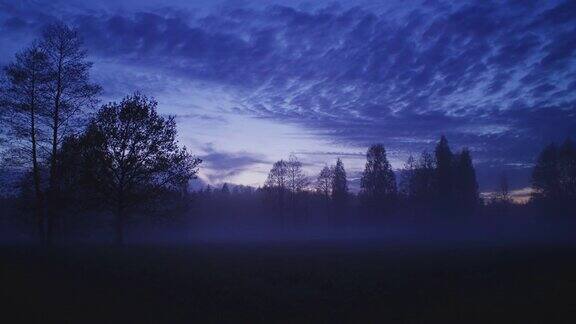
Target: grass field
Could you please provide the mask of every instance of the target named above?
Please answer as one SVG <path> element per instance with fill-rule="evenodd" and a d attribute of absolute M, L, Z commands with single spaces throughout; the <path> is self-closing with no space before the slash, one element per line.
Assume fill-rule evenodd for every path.
<path fill-rule="evenodd" d="M 45 249 L 33 246 L 0 246 L 1 273 L 2 317 L 15 319 L 3 323 L 36 322 L 76 323 L 81 322 L 171 323 L 176 322 L 239 322 L 328 323 L 441 322 L 574 323 L 576 319 L 576 256 L 574 248 L 557 246 L 522 246 L 510 247 L 486 246 L 464 247 L 392 245 L 379 242 L 334 242 L 262 243 L 167 245 L 161 246 L 139 245 L 117 248 L 101 246 L 82 246 Z"/>

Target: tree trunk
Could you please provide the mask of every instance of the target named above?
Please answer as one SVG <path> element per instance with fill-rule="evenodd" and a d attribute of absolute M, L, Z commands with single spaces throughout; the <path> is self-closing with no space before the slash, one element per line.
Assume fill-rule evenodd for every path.
<path fill-rule="evenodd" d="M 35 111 L 34 106 L 32 106 L 31 113 L 31 131 L 32 153 L 33 175 L 34 186 L 35 204 L 35 208 L 37 227 L 38 235 L 41 242 L 45 242 L 44 214 L 42 208 L 42 195 L 40 185 L 40 178 L 38 162 L 37 157 L 37 148 L 35 118 Z"/>
<path fill-rule="evenodd" d="M 120 205 L 117 209 L 115 216 L 115 220 L 116 224 L 115 223 L 116 235 L 115 242 L 117 246 L 122 246 L 124 243 L 124 223 L 125 219 L 124 208 Z"/>
<path fill-rule="evenodd" d="M 33 173 L 34 191 L 34 197 L 35 199 L 34 206 L 36 217 L 37 231 L 38 237 L 41 243 L 45 243 L 45 233 L 44 216 L 42 208 L 42 195 L 40 185 L 40 178 L 37 154 L 36 122 L 36 79 L 33 75 L 32 85 L 32 89 L 30 107 L 30 125 L 31 153 Z"/>
<path fill-rule="evenodd" d="M 46 240 L 48 245 L 52 244 L 53 236 L 53 232 L 57 194 L 57 188 L 56 184 L 57 176 L 57 166 L 58 134 L 60 119 L 60 109 L 62 89 L 62 61 L 60 58 L 58 68 L 56 93 L 54 103 L 54 109 L 52 119 L 52 142 L 50 166 L 49 193 L 49 200 L 47 218 L 48 227 Z"/>

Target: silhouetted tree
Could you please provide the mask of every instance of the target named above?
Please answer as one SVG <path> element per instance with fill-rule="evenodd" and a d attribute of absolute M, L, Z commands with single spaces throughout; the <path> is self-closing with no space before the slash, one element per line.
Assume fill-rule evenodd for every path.
<path fill-rule="evenodd" d="M 560 194 L 560 175 L 558 165 L 558 147 L 554 144 L 550 144 L 541 152 L 538 158 L 532 174 L 532 186 L 534 190 L 533 198 L 539 200 L 552 201 L 557 199 Z"/>
<path fill-rule="evenodd" d="M 454 157 L 454 175 L 453 179 L 454 191 L 454 207 L 458 207 L 455 211 L 466 213 L 471 213 L 478 204 L 479 200 L 478 185 L 474 168 L 472 163 L 472 159 L 468 149 L 465 149 Z"/>
<path fill-rule="evenodd" d="M 77 31 L 60 22 L 47 26 L 43 32 L 40 45 L 47 58 L 49 78 L 47 96 L 51 106 L 48 113 L 51 136 L 50 143 L 50 168 L 48 193 L 49 203 L 47 240 L 51 240 L 53 219 L 55 215 L 56 202 L 58 189 L 55 185 L 58 181 L 57 158 L 58 151 L 64 136 L 78 126 L 78 119 L 86 109 L 91 108 L 97 103 L 97 96 L 102 89 L 97 85 L 90 83 L 89 78 L 89 71 L 92 65 L 87 59 L 87 55 Z"/>
<path fill-rule="evenodd" d="M 415 197 L 415 191 L 416 185 L 415 187 L 417 165 L 414 158 L 411 154 L 407 160 L 404 164 L 403 168 L 400 173 L 400 179 L 398 189 L 399 193 L 406 199 L 411 200 Z"/>
<path fill-rule="evenodd" d="M 497 199 L 502 203 L 506 204 L 510 204 L 512 201 L 509 190 L 509 185 L 507 176 L 505 174 L 501 174 L 500 176 L 499 183 L 499 190 L 497 194 Z"/>
<path fill-rule="evenodd" d="M 492 196 L 490 200 L 490 205 L 496 208 L 496 209 L 499 214 L 504 216 L 508 215 L 512 202 L 509 190 L 508 178 L 507 178 L 506 174 L 502 173 L 499 178 L 499 182 L 498 189 Z"/>
<path fill-rule="evenodd" d="M 226 196 L 230 195 L 230 191 L 229 187 L 227 183 L 224 183 L 221 189 L 221 193 Z"/>
<path fill-rule="evenodd" d="M 284 207 L 285 196 L 287 191 L 288 183 L 288 170 L 287 161 L 281 160 L 274 163 L 268 175 L 265 185 L 265 190 L 270 198 L 272 199 L 279 208 L 281 212 Z"/>
<path fill-rule="evenodd" d="M 339 157 L 332 171 L 332 181 L 331 185 L 332 199 L 337 210 L 342 210 L 340 209 L 345 206 L 349 194 L 348 191 L 347 175 L 343 163 Z"/>
<path fill-rule="evenodd" d="M 422 217 L 431 212 L 432 207 L 434 201 L 437 196 L 436 191 L 436 175 L 434 159 L 430 153 L 423 151 L 417 163 L 412 159 L 408 160 L 405 166 L 408 170 L 403 172 L 403 189 L 404 193 L 407 197 L 410 208 L 413 212 L 413 216 Z"/>
<path fill-rule="evenodd" d="M 366 156 L 367 160 L 361 180 L 361 194 L 364 202 L 368 208 L 374 212 L 383 213 L 389 210 L 395 198 L 397 190 L 396 187 L 395 177 L 390 164 L 387 159 L 384 146 L 380 144 L 375 144 L 369 148 Z"/>
<path fill-rule="evenodd" d="M 37 232 L 42 242 L 44 239 L 44 220 L 42 206 L 42 193 L 40 172 L 41 156 L 39 152 L 43 142 L 41 123 L 46 111 L 46 96 L 48 77 L 48 66 L 47 57 L 39 46 L 34 45 L 22 52 L 17 54 L 14 62 L 5 67 L 6 83 L 2 92 L 2 103 L 9 111 L 9 124 L 11 129 L 12 149 L 9 156 L 14 164 L 19 166 L 30 165 L 33 183 L 34 207 Z"/>
<path fill-rule="evenodd" d="M 324 166 L 320 172 L 317 178 L 316 183 L 316 190 L 327 202 L 330 198 L 332 193 L 332 187 L 333 171 L 329 166 Z"/>
<path fill-rule="evenodd" d="M 270 187 L 277 187 L 285 189 L 287 188 L 287 163 L 283 160 L 279 160 L 273 164 L 273 166 L 269 172 L 266 182 L 266 185 Z"/>
<path fill-rule="evenodd" d="M 302 164 L 297 158 L 294 154 L 291 154 L 286 164 L 287 168 L 287 185 L 290 195 L 290 206 L 293 212 L 296 212 L 297 200 L 298 195 L 308 186 L 310 182 L 308 178 L 305 174 L 302 168 Z"/>
<path fill-rule="evenodd" d="M 189 154 L 185 148 L 180 148 L 176 140 L 176 125 L 173 117 L 162 117 L 157 112 L 157 102 L 137 93 L 123 99 L 121 103 L 110 103 L 102 107 L 79 140 L 82 177 L 89 188 L 113 210 L 116 221 L 116 243 L 123 244 L 125 218 L 130 208 L 147 201 L 151 201 L 158 193 L 167 190 L 177 191 L 195 177 L 201 160 Z"/>
<path fill-rule="evenodd" d="M 561 199 L 567 202 L 571 202 L 576 205 L 576 148 L 573 142 L 568 137 L 559 149 L 558 155 L 559 171 L 559 180 Z"/>
<path fill-rule="evenodd" d="M 440 140 L 435 149 L 435 164 L 436 168 L 435 170 L 436 176 L 435 183 L 437 194 L 437 201 L 441 212 L 448 212 L 453 198 L 453 155 L 448 144 L 446 137 L 442 135 Z"/>
<path fill-rule="evenodd" d="M 286 164 L 287 168 L 287 186 L 291 193 L 297 193 L 305 189 L 309 184 L 309 179 L 305 174 L 302 168 L 302 164 L 297 158 L 294 154 L 291 154 Z"/>
<path fill-rule="evenodd" d="M 571 140 L 567 139 L 559 149 L 554 143 L 546 147 L 540 154 L 532 175 L 533 199 L 538 202 L 543 204 L 544 208 L 550 213 L 569 214 L 576 212 L 576 149 Z"/>
<path fill-rule="evenodd" d="M 90 139 L 84 135 L 67 135 L 63 139 L 56 161 L 59 174 L 56 185 L 59 187 L 58 198 L 58 220 L 52 225 L 60 229 L 59 236 L 65 234 L 68 229 L 69 219 L 73 216 L 79 215 L 83 216 L 87 213 L 93 211 L 100 212 L 108 209 L 107 201 L 102 201 L 100 194 L 95 189 L 93 181 L 90 181 L 94 175 L 90 173 L 97 167 L 98 159 L 95 158 L 94 152 L 89 152 Z"/>
<path fill-rule="evenodd" d="M 429 203 L 435 198 L 436 182 L 436 174 L 435 163 L 434 159 L 430 153 L 425 151 L 421 154 L 415 174 L 416 180 L 415 178 L 414 184 L 415 188 L 413 189 L 415 196 L 420 202 Z"/>

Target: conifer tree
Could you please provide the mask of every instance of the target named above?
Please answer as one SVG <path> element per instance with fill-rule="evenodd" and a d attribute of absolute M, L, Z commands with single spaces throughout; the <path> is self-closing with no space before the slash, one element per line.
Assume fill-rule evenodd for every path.
<path fill-rule="evenodd" d="M 474 168 L 472 163 L 472 159 L 468 149 L 463 149 L 455 158 L 453 185 L 454 185 L 454 200 L 453 206 L 458 207 L 455 211 L 467 213 L 472 212 L 477 205 L 479 200 L 478 185 Z"/>
<path fill-rule="evenodd" d="M 336 164 L 333 169 L 332 176 L 332 199 L 337 208 L 345 206 L 348 196 L 348 190 L 347 177 L 345 169 L 342 160 L 338 157 Z"/>
<path fill-rule="evenodd" d="M 380 144 L 375 144 L 370 147 L 367 152 L 367 160 L 361 180 L 361 195 L 365 205 L 373 212 L 380 214 L 384 213 L 390 210 L 396 196 L 397 191 L 396 186 L 395 177 L 390 164 L 387 158 L 384 146 Z"/>

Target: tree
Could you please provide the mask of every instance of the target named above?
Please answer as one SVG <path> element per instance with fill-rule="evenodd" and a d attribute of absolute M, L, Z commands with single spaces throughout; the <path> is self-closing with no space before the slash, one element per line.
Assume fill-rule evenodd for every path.
<path fill-rule="evenodd" d="M 477 205 L 479 200 L 478 185 L 474 168 L 472 163 L 472 159 L 468 149 L 464 149 L 455 157 L 454 176 L 453 180 L 454 190 L 455 206 L 459 207 L 458 211 L 466 213 L 472 212 Z"/>
<path fill-rule="evenodd" d="M 566 139 L 560 148 L 553 143 L 543 149 L 539 156 L 535 167 L 532 174 L 532 186 L 534 190 L 533 197 L 535 201 L 543 203 L 548 211 L 563 214 L 570 214 L 574 212 L 576 208 L 576 149 L 570 139 Z"/>
<path fill-rule="evenodd" d="M 344 206 L 348 197 L 348 190 L 347 177 L 345 169 L 343 163 L 339 157 L 333 169 L 332 174 L 332 199 L 335 205 L 338 209 Z"/>
<path fill-rule="evenodd" d="M 368 150 L 367 155 L 367 160 L 364 171 L 361 178 L 361 194 L 365 203 L 369 209 L 376 212 L 383 213 L 388 209 L 394 200 L 396 195 L 396 186 L 395 177 L 390 164 L 387 159 L 384 146 L 380 144 L 374 144 Z"/>
<path fill-rule="evenodd" d="M 504 173 L 500 175 L 499 184 L 499 189 L 496 196 L 497 201 L 503 204 L 509 205 L 512 201 L 509 190 L 509 185 L 507 176 Z"/>
<path fill-rule="evenodd" d="M 308 178 L 305 174 L 302 168 L 302 164 L 297 158 L 294 154 L 291 154 L 286 164 L 287 170 L 287 186 L 289 190 L 293 195 L 303 190 L 308 186 L 309 182 Z"/>
<path fill-rule="evenodd" d="M 220 189 L 221 194 L 225 196 L 229 196 L 230 194 L 230 190 L 228 184 L 229 183 L 224 183 L 222 186 L 221 191 Z"/>
<path fill-rule="evenodd" d="M 287 163 L 283 160 L 279 160 L 273 164 L 272 168 L 269 172 L 266 182 L 266 186 L 271 187 L 280 188 L 284 190 L 286 189 L 288 180 L 287 179 Z"/>
<path fill-rule="evenodd" d="M 332 192 L 333 170 L 329 166 L 324 166 L 320 172 L 317 178 L 316 185 L 316 191 L 323 196 L 323 198 L 327 201 L 330 199 Z"/>
<path fill-rule="evenodd" d="M 41 241 L 45 240 L 43 209 L 42 211 L 43 199 L 40 172 L 41 157 L 39 152 L 42 145 L 43 135 L 41 121 L 45 113 L 46 105 L 45 95 L 47 90 L 48 72 L 47 57 L 39 46 L 35 45 L 17 54 L 14 62 L 5 67 L 6 83 L 2 96 L 3 105 L 9 109 L 9 125 L 11 126 L 12 150 L 10 156 L 13 160 L 12 163 L 20 166 L 29 165 L 31 169 L 33 184 L 34 206 L 37 231 Z"/>
<path fill-rule="evenodd" d="M 286 164 L 287 176 L 287 186 L 290 194 L 290 198 L 291 208 L 295 210 L 297 203 L 297 195 L 302 191 L 308 186 L 310 182 L 308 178 L 305 174 L 302 168 L 302 164 L 297 158 L 294 154 L 291 154 Z"/>
<path fill-rule="evenodd" d="M 400 191 L 406 200 L 410 209 L 414 215 L 419 217 L 429 213 L 436 195 L 435 190 L 436 190 L 435 181 L 436 175 L 434 159 L 430 153 L 423 151 L 417 161 L 411 156 L 407 160 L 401 173 Z"/>
<path fill-rule="evenodd" d="M 57 189 L 56 185 L 58 181 L 57 158 L 58 151 L 64 137 L 79 126 L 79 118 L 85 110 L 94 107 L 97 102 L 97 96 L 101 91 L 100 86 L 89 82 L 89 71 L 92 65 L 87 59 L 87 53 L 77 31 L 60 22 L 47 26 L 44 30 L 40 44 L 41 49 L 47 58 L 49 78 L 47 96 L 51 106 L 48 113 L 51 136 L 50 143 L 50 168 L 48 194 L 49 198 L 48 223 L 47 241 L 51 241 L 51 234 L 57 196 Z"/>
<path fill-rule="evenodd" d="M 278 160 L 280 161 L 275 162 L 269 172 L 265 185 L 265 189 L 268 194 L 275 200 L 280 210 L 283 210 L 284 204 L 284 197 L 287 190 L 288 182 L 288 169 L 287 162 L 283 160 Z"/>
<path fill-rule="evenodd" d="M 163 117 L 157 113 L 157 102 L 138 93 L 123 99 L 121 103 L 110 103 L 102 107 L 79 140 L 81 150 L 79 154 L 83 172 L 81 177 L 87 186 L 113 211 L 116 221 L 116 243 L 123 244 L 125 218 L 130 208 L 151 200 L 161 191 L 170 190 L 178 191 L 192 179 L 196 177 L 201 160 L 189 154 L 185 148 L 180 148 L 176 139 L 177 132 L 174 117 Z"/>
<path fill-rule="evenodd" d="M 543 149 L 538 158 L 532 174 L 532 186 L 534 190 L 533 198 L 537 200 L 553 201 L 559 197 L 560 193 L 560 183 L 559 185 L 560 176 L 558 168 L 558 149 L 555 144 L 551 144 Z"/>
<path fill-rule="evenodd" d="M 435 149 L 436 180 L 435 183 L 438 197 L 437 200 L 440 205 L 442 211 L 446 212 L 452 202 L 453 194 L 453 155 L 448 144 L 446 137 L 442 135 L 440 140 Z"/>
<path fill-rule="evenodd" d="M 415 196 L 415 188 L 416 172 L 417 166 L 416 161 L 412 155 L 410 155 L 404 165 L 400 173 L 399 189 L 399 193 L 407 199 L 412 200 Z"/>
<path fill-rule="evenodd" d="M 436 186 L 436 172 L 434 159 L 429 152 L 424 151 L 421 155 L 416 168 L 415 173 L 415 179 L 413 183 L 414 187 L 413 191 L 416 198 L 419 202 L 428 205 L 434 198 Z"/>
<path fill-rule="evenodd" d="M 500 174 L 498 190 L 492 195 L 490 203 L 492 206 L 496 207 L 496 209 L 500 214 L 505 216 L 508 215 L 509 210 L 512 203 L 512 200 L 510 195 L 509 188 L 508 179 L 505 173 Z"/>
<path fill-rule="evenodd" d="M 561 195 L 561 199 L 575 203 L 576 199 L 576 146 L 568 137 L 559 149 L 558 154 L 558 160 L 559 166 L 558 170 L 559 174 L 559 190 Z"/>

